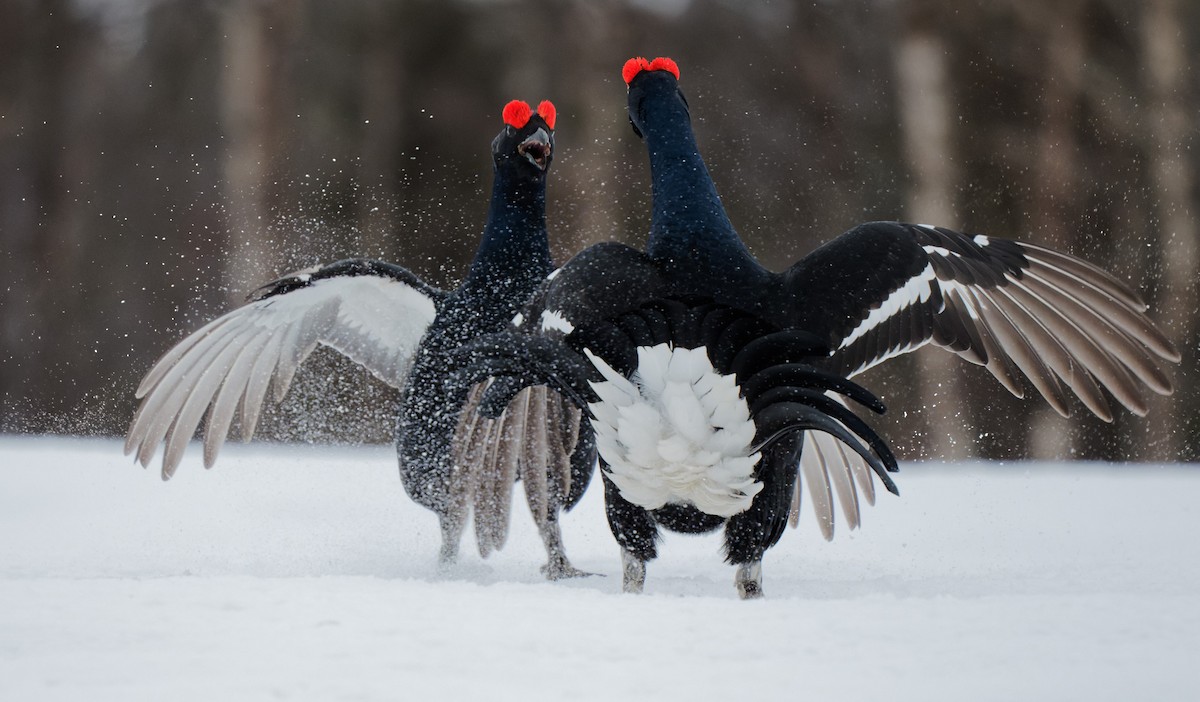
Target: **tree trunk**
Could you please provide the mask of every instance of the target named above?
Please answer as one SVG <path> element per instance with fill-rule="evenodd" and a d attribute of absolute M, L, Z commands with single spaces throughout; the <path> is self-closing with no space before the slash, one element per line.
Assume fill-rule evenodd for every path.
<path fill-rule="evenodd" d="M 1184 352 L 1184 366 L 1175 374 L 1177 387 L 1196 371 L 1193 353 L 1197 302 L 1196 281 L 1200 258 L 1197 242 L 1197 227 L 1189 208 L 1194 181 L 1186 159 L 1189 119 L 1185 101 L 1189 83 L 1187 49 L 1179 2 L 1175 0 L 1151 0 L 1145 4 L 1142 28 L 1142 48 L 1147 86 L 1150 135 L 1150 171 L 1156 195 L 1158 249 L 1162 252 L 1163 278 L 1158 316 L 1168 333 Z M 1141 443 L 1141 460 L 1196 460 L 1196 450 L 1186 448 L 1185 427 L 1181 420 L 1194 406 L 1189 400 L 1193 390 L 1185 385 L 1175 398 L 1154 397 L 1151 403 L 1151 439 Z"/>
<path fill-rule="evenodd" d="M 224 279 L 228 286 L 229 302 L 241 305 L 247 292 L 277 273 L 278 255 L 272 248 L 270 225 L 277 195 L 272 176 L 284 148 L 286 104 L 283 71 L 286 50 L 298 10 L 296 0 L 237 0 L 225 8 L 222 20 L 225 38 L 224 69 L 220 85 L 221 116 L 227 143 L 223 180 L 228 211 L 228 242 Z"/>
<path fill-rule="evenodd" d="M 358 204 L 359 241 L 356 249 L 364 256 L 395 260 L 399 253 L 396 234 L 398 219 L 394 213 L 402 206 L 402 193 L 398 185 L 399 159 L 404 131 L 404 91 L 408 77 L 403 52 L 404 45 L 403 28 L 407 24 L 396 20 L 403 14 L 404 2 L 368 3 L 363 8 L 369 22 L 361 85 L 363 97 L 363 129 L 359 163 L 359 179 L 362 190 Z"/>
<path fill-rule="evenodd" d="M 958 177 L 954 163 L 952 125 L 955 108 L 948 74 L 946 45 L 928 20 L 910 3 L 896 54 L 897 96 L 903 153 L 912 173 L 912 184 L 907 195 L 906 216 L 910 220 L 956 227 L 957 220 L 953 205 Z M 963 393 L 956 366 L 961 361 L 945 351 L 937 349 L 924 354 L 921 362 L 922 376 L 919 380 L 921 420 L 927 423 L 926 433 L 929 457 L 943 460 L 960 460 L 970 455 L 974 444 L 971 434 L 957 416 L 964 411 Z"/>
<path fill-rule="evenodd" d="M 1079 188 L 1078 141 L 1075 134 L 1085 53 L 1080 1 L 1067 0 L 1050 6 L 1033 3 L 1024 6 L 1024 17 L 1028 31 L 1039 35 L 1046 52 L 1046 61 L 1040 95 L 1041 112 L 1032 182 L 1032 206 L 1025 234 L 1043 245 L 1081 255 L 1080 247 L 1071 245 L 1078 239 L 1079 222 L 1075 218 Z M 1078 420 L 1064 419 L 1045 403 L 1040 402 L 1032 412 L 1027 438 L 1030 458 L 1043 460 L 1058 459 L 1074 454 L 1083 427 Z"/>
<path fill-rule="evenodd" d="M 569 190 L 578 208 L 572 213 L 552 213 L 558 221 L 567 221 L 564 215 L 571 216 L 570 226 L 559 227 L 551 232 L 553 250 L 558 261 L 597 242 L 614 238 L 625 239 L 620 228 L 623 193 L 614 198 L 619 189 L 612 186 L 619 181 L 618 151 L 613 145 L 632 135 L 627 121 L 620 116 L 624 111 L 624 91 L 613 85 L 620 79 L 609 53 L 602 48 L 614 44 L 613 24 L 623 21 L 621 6 L 611 2 L 573 3 L 566 19 L 573 31 L 562 33 L 555 41 L 574 44 L 562 49 L 572 51 L 579 59 L 562 68 L 569 73 L 561 86 L 569 113 L 563 131 L 576 136 L 567 139 L 580 161 L 592 164 L 588 170 L 558 166 L 561 185 L 551 186 Z"/>

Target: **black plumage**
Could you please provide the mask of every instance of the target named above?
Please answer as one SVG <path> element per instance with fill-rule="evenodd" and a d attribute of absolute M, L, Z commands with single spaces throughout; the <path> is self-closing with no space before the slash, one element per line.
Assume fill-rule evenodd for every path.
<path fill-rule="evenodd" d="M 1080 259 L 1029 244 L 969 235 L 933 226 L 881 221 L 859 225 L 777 274 L 762 267 L 743 244 L 726 215 L 692 134 L 689 107 L 678 87 L 678 67 L 668 59 L 633 59 L 625 65 L 629 119 L 649 151 L 654 205 L 646 253 L 616 244 L 599 244 L 578 254 L 544 285 L 523 313 L 528 320 L 548 315 L 559 322 L 551 329 L 525 329 L 523 337 L 483 341 L 466 377 L 487 373 L 519 379 L 502 385 L 507 394 L 527 382 L 548 382 L 587 407 L 597 436 L 610 526 L 623 551 L 625 590 L 641 590 L 647 561 L 654 558 L 658 527 L 697 532 L 725 525 L 726 559 L 738 566 L 736 585 L 745 598 L 761 594 L 761 559 L 798 510 L 802 471 L 826 537 L 832 536 L 834 491 L 852 528 L 859 520 L 858 490 L 873 502 L 872 473 L 895 491 L 885 472 L 896 465 L 884 442 L 845 406 L 843 395 L 879 412 L 883 405 L 849 378 L 887 359 L 933 342 L 987 368 L 1012 392 L 1021 396 L 1023 374 L 1058 412 L 1070 412 L 1064 384 L 1101 418 L 1112 419 L 1103 389 L 1136 414 L 1145 414 L 1144 390 L 1168 394 L 1172 386 L 1157 364 L 1179 359 L 1178 352 L 1145 315 L 1145 306 L 1125 284 Z M 753 440 L 739 448 L 730 437 L 743 415 L 753 424 Z"/>
<path fill-rule="evenodd" d="M 144 399 L 128 435 L 125 449 L 147 465 L 164 438 L 163 479 L 172 476 L 205 410 L 209 413 L 205 444 L 205 465 L 211 466 L 236 412 L 241 411 L 243 439 L 252 436 L 269 382 L 281 401 L 298 366 L 319 342 L 340 351 L 404 393 L 398 409 L 397 447 L 404 486 L 413 499 L 437 513 L 442 529 L 441 561 L 454 561 L 468 516 L 474 511 L 478 544 L 483 555 L 503 545 L 507 532 L 513 483 L 521 477 L 548 553 L 547 577 L 554 578 L 580 574 L 566 559 L 557 522 L 559 512 L 575 504 L 589 478 L 595 449 L 579 436 L 580 410 L 541 388 L 520 392 L 511 409 L 499 420 L 480 418 L 474 408 L 484 390 L 447 384 L 449 354 L 464 343 L 504 328 L 533 290 L 552 270 L 545 220 L 546 177 L 553 158 L 554 110 L 546 101 L 535 112 L 523 102 L 513 101 L 504 110 L 505 126 L 492 143 L 493 189 L 482 240 L 465 280 L 453 291 L 437 290 L 403 267 L 374 260 L 347 260 L 286 276 L 254 291 L 249 302 L 190 335 L 157 362 L 137 391 Z"/>

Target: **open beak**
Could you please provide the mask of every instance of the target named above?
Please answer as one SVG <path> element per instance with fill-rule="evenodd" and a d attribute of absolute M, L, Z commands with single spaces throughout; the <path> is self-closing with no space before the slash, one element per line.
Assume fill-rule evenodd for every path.
<path fill-rule="evenodd" d="M 517 147 L 518 153 L 524 156 L 539 169 L 544 171 L 547 167 L 552 149 L 548 133 L 543 128 L 538 128 L 536 132 Z"/>

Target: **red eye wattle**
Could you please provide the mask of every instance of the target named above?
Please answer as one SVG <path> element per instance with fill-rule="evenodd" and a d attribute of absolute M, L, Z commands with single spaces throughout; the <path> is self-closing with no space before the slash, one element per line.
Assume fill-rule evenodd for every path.
<path fill-rule="evenodd" d="M 543 100 L 538 106 L 537 113 L 546 123 L 551 130 L 555 129 L 556 115 L 556 109 L 552 102 L 548 100 Z"/>
<path fill-rule="evenodd" d="M 624 65 L 622 72 L 622 77 L 627 84 L 631 82 L 641 71 L 650 69 L 648 60 L 643 57 L 635 57 L 628 60 Z"/>
<path fill-rule="evenodd" d="M 649 70 L 664 70 L 673 74 L 677 80 L 680 78 L 680 72 L 677 64 L 673 59 L 665 57 L 658 57 L 649 63 Z"/>
<path fill-rule="evenodd" d="M 527 124 L 533 113 L 532 109 L 526 102 L 519 100 L 513 100 L 506 104 L 503 110 L 502 116 L 505 124 L 517 129 L 521 129 Z"/>

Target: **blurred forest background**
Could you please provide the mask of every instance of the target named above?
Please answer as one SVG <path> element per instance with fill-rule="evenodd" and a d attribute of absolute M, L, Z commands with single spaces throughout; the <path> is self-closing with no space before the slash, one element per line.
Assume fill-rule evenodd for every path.
<path fill-rule="evenodd" d="M 491 176 L 489 150 L 505 101 L 552 99 L 560 112 L 548 204 L 553 250 L 560 261 L 590 243 L 612 239 L 642 246 L 650 217 L 645 149 L 628 126 L 620 67 L 629 55 L 676 57 L 701 146 L 733 221 L 760 260 L 777 270 L 861 220 L 905 219 L 1046 244 L 1100 263 L 1140 290 L 1184 355 L 1174 398 L 1155 398 L 1148 419 L 1121 412 L 1111 426 L 1093 418 L 1077 402 L 1075 418 L 1063 421 L 1039 401 L 1011 398 L 986 372 L 933 349 L 905 357 L 862 377 L 892 408 L 877 424 L 903 457 L 1085 458 L 1194 461 L 1200 458 L 1197 376 L 1197 164 L 1199 3 L 1188 0 L 828 0 L 815 2 L 686 0 L 0 0 L 0 432 L 123 435 L 135 408 L 133 390 L 154 359 L 199 324 L 240 303 L 252 288 L 290 270 L 355 254 L 399 262 L 443 287 L 455 284 L 473 253 L 483 224 Z M 307 364 L 287 401 L 263 420 L 262 436 L 290 441 L 390 441 L 395 394 L 334 354 L 318 352 Z"/>

